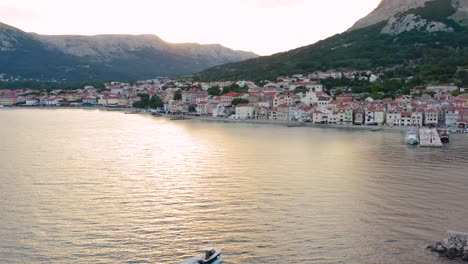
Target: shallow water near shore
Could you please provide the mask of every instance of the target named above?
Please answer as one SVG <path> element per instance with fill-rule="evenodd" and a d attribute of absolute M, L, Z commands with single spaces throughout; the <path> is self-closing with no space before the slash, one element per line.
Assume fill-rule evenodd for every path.
<path fill-rule="evenodd" d="M 468 231 L 468 134 L 451 134 L 451 143 L 441 148 L 423 148 L 408 146 L 404 143 L 404 132 L 396 133 L 309 128 L 251 124 L 206 122 L 197 120 L 176 121 L 144 115 L 126 115 L 122 113 L 93 110 L 46 110 L 32 109 L 1 110 L 0 118 L 0 263 L 176 263 L 199 254 L 205 246 L 222 246 L 224 263 L 459 263 L 438 258 L 425 250 L 426 246 L 445 238 L 447 230 Z"/>

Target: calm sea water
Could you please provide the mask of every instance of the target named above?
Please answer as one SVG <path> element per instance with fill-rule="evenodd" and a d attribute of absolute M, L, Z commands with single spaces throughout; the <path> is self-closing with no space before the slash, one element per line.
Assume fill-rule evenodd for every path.
<path fill-rule="evenodd" d="M 175 263 L 198 254 L 205 246 L 223 247 L 225 263 L 452 263 L 431 255 L 423 249 L 428 245 L 444 238 L 447 230 L 468 231 L 468 135 L 452 135 L 450 144 L 441 149 L 420 148 L 404 145 L 402 133 L 333 130 L 245 124 L 214 123 L 198 121 L 172 121 L 162 118 L 92 110 L 0 110 L 0 263 Z"/>

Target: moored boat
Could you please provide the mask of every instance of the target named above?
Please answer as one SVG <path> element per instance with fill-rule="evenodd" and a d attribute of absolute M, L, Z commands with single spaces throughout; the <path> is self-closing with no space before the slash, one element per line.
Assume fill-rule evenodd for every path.
<path fill-rule="evenodd" d="M 222 263 L 221 254 L 222 250 L 217 248 L 206 248 L 204 254 L 194 258 L 184 261 L 178 264 L 218 264 Z"/>
<path fill-rule="evenodd" d="M 449 143 L 450 139 L 449 141 L 449 134 L 447 130 L 445 128 L 444 131 L 441 133 L 440 138 L 441 142 L 444 143 Z"/>
<path fill-rule="evenodd" d="M 410 130 L 412 131 L 407 132 L 406 135 L 405 140 L 407 144 L 412 145 L 417 145 L 419 143 L 419 139 L 418 134 L 414 131 Z"/>
<path fill-rule="evenodd" d="M 180 120 L 188 120 L 192 119 L 184 116 L 175 116 L 169 119 L 175 121 Z"/>
<path fill-rule="evenodd" d="M 138 114 L 143 112 L 139 110 L 134 110 L 132 111 L 126 111 L 125 114 Z"/>

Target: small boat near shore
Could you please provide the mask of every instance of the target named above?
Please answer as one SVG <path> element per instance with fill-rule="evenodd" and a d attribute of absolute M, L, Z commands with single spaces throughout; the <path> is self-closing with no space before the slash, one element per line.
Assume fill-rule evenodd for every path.
<path fill-rule="evenodd" d="M 188 118 L 184 116 L 178 116 L 170 118 L 170 120 L 176 121 L 179 120 L 189 120 L 192 118 Z"/>
<path fill-rule="evenodd" d="M 143 112 L 141 111 L 136 110 L 134 111 L 126 111 L 125 114 L 138 114 Z"/>
<path fill-rule="evenodd" d="M 285 125 L 290 128 L 295 127 L 300 127 L 304 126 L 304 125 L 300 123 L 292 124 L 293 123 Z"/>
<path fill-rule="evenodd" d="M 377 132 L 383 130 L 383 128 L 381 127 L 373 127 L 375 128 L 371 128 L 372 133 L 373 132 Z"/>
<path fill-rule="evenodd" d="M 449 143 L 450 139 L 449 138 L 449 134 L 447 130 L 445 128 L 444 131 L 441 133 L 440 138 L 441 142 L 444 143 Z"/>
<path fill-rule="evenodd" d="M 405 140 L 407 144 L 412 145 L 417 145 L 419 142 L 419 138 L 418 133 L 412 130 L 406 133 Z"/>
<path fill-rule="evenodd" d="M 221 255 L 222 251 L 221 249 L 215 248 L 206 248 L 204 254 L 197 257 L 192 258 L 179 263 L 180 264 L 218 264 L 222 263 Z"/>

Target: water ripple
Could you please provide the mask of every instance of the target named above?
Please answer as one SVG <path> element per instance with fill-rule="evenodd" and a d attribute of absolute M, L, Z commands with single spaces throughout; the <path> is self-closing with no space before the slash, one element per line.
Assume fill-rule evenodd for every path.
<path fill-rule="evenodd" d="M 13 263 L 175 263 L 198 253 L 204 246 L 223 246 L 225 263 L 446 263 L 426 253 L 424 246 L 441 239 L 447 229 L 468 230 L 468 175 L 468 136 L 453 135 L 450 144 L 442 149 L 411 148 L 403 144 L 403 134 L 294 128 L 267 125 L 208 123 L 196 121 L 176 122 L 150 116 L 130 115 L 114 112 L 74 110 L 17 110 L 0 112 L 0 158 L 0 262 Z"/>

